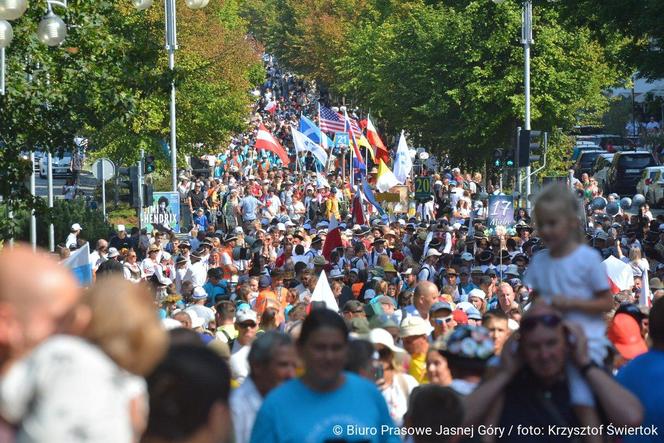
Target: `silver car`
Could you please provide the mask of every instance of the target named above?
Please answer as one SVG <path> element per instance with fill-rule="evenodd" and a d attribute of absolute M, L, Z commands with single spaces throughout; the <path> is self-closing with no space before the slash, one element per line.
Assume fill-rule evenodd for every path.
<path fill-rule="evenodd" d="M 72 159 L 71 154 L 67 152 L 62 155 L 62 157 L 55 155 L 52 158 L 52 168 L 54 177 L 58 176 L 62 177 L 66 177 L 72 175 L 71 168 L 71 163 Z M 48 156 L 44 155 L 39 162 L 39 174 L 41 178 L 46 178 L 48 174 Z"/>

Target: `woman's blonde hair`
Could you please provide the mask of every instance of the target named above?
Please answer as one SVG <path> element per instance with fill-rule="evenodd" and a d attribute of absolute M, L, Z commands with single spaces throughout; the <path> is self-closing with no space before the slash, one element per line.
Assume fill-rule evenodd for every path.
<path fill-rule="evenodd" d="M 117 276 L 111 276 L 98 279 L 93 287 L 84 295 L 83 304 L 89 307 L 91 315 L 89 324 L 82 336 L 99 347 L 104 352 L 119 366 L 132 373 L 144 376 L 150 373 L 165 355 L 168 344 L 168 335 L 160 323 L 153 297 L 146 283 L 136 284 Z"/>
<path fill-rule="evenodd" d="M 629 257 L 631 262 L 637 262 L 642 259 L 642 252 L 640 248 L 636 247 L 631 247 L 629 253 Z"/>
<path fill-rule="evenodd" d="M 578 200 L 576 195 L 566 186 L 557 183 L 553 183 L 543 188 L 537 196 L 535 201 L 534 208 L 532 215 L 535 226 L 538 226 L 537 215 L 545 205 L 547 208 L 554 207 L 556 212 L 564 216 L 577 219 L 579 221 L 577 230 L 573 234 L 576 241 L 583 243 L 585 238 L 581 220 L 582 214 L 582 207 Z"/>

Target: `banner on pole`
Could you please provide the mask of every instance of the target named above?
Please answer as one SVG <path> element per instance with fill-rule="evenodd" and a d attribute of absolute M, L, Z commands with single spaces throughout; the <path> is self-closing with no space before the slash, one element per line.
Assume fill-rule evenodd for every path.
<path fill-rule="evenodd" d="M 514 224 L 514 209 L 513 196 L 509 195 L 493 195 L 489 197 L 488 225 L 492 227 L 501 226 L 509 226 Z"/>
<path fill-rule="evenodd" d="M 141 211 L 141 225 L 145 227 L 149 234 L 155 230 L 163 232 L 171 232 L 180 233 L 180 228 L 179 224 L 180 206 L 179 193 L 175 192 L 154 192 L 152 204 Z"/>
<path fill-rule="evenodd" d="M 339 147 L 343 146 L 347 147 L 350 146 L 350 141 L 349 134 L 345 132 L 338 132 L 335 134 L 334 143 L 335 147 Z"/>

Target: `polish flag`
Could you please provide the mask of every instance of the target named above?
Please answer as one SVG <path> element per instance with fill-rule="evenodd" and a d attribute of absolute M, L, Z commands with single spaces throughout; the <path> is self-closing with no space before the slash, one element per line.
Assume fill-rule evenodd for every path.
<path fill-rule="evenodd" d="M 357 192 L 352 202 L 352 219 L 354 224 L 364 225 L 366 222 L 362 205 L 362 197 L 360 192 Z"/>
<path fill-rule="evenodd" d="M 381 159 L 387 164 L 389 162 L 390 158 L 389 152 L 383 143 L 369 116 L 368 115 L 366 120 L 367 126 L 367 137 L 371 145 L 375 147 L 375 157 L 377 161 Z"/>
<path fill-rule="evenodd" d="M 264 110 L 272 114 L 276 111 L 277 106 L 277 102 L 274 100 L 273 100 L 269 102 L 268 103 L 264 108 Z"/>
<path fill-rule="evenodd" d="M 256 138 L 255 146 L 257 150 L 266 150 L 275 153 L 280 159 L 283 165 L 287 166 L 290 162 L 288 155 L 286 151 L 277 140 L 265 127 L 261 122 Z"/>
<path fill-rule="evenodd" d="M 328 231 L 323 247 L 322 254 L 329 262 L 331 259 L 331 254 L 336 248 L 343 247 L 343 243 L 341 237 L 340 228 L 336 219 L 336 218 L 333 214 L 328 227 Z"/>

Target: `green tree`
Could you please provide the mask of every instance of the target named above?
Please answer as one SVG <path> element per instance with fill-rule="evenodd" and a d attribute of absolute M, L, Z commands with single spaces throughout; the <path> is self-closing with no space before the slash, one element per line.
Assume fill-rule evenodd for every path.
<path fill-rule="evenodd" d="M 336 65 L 337 87 L 348 96 L 353 97 L 392 127 L 408 129 L 413 141 L 438 151 L 448 151 L 456 161 L 479 165 L 496 146 L 512 143 L 515 128 L 523 119 L 523 54 L 517 39 L 520 34 L 520 8 L 515 2 L 496 5 L 482 1 L 473 1 L 461 7 L 449 6 L 442 2 L 432 5 L 414 1 L 402 4 L 380 27 L 367 25 L 359 29 L 346 55 L 338 59 Z M 589 30 L 581 28 L 567 30 L 556 9 L 536 8 L 535 45 L 532 51 L 532 128 L 546 130 L 559 127 L 567 130 L 577 123 L 597 120 L 608 103 L 602 91 L 619 80 L 620 72 L 609 65 L 602 47 L 592 39 Z"/>
<path fill-rule="evenodd" d="M 8 50 L 7 95 L 0 97 L 0 191 L 7 208 L 15 212 L 35 208 L 41 216 L 45 211 L 42 199 L 33 199 L 23 184 L 31 166 L 21 159 L 21 152 L 37 149 L 58 152 L 72 149 L 76 135 L 89 138 L 92 157 L 107 156 L 120 165 L 134 163 L 141 148 L 163 158 L 161 141 L 167 139 L 169 131 L 168 104 L 171 80 L 175 78 L 178 88 L 178 137 L 180 154 L 203 153 L 227 142 L 231 133 L 244 127 L 251 87 L 262 81 L 261 48 L 254 40 L 245 38 L 246 24 L 231 3 L 215 1 L 202 11 L 191 11 L 179 0 L 179 35 L 178 68 L 174 74 L 168 69 L 166 53 L 163 49 L 164 10 L 156 6 L 146 11 L 136 11 L 129 0 L 69 0 L 69 7 L 63 15 L 70 32 L 61 48 L 47 48 L 37 40 L 36 30 L 43 11 L 33 5 L 21 19 L 13 23 L 15 34 L 14 42 Z M 0 224 L 0 235 L 6 238 L 16 226 L 5 219 Z"/>

